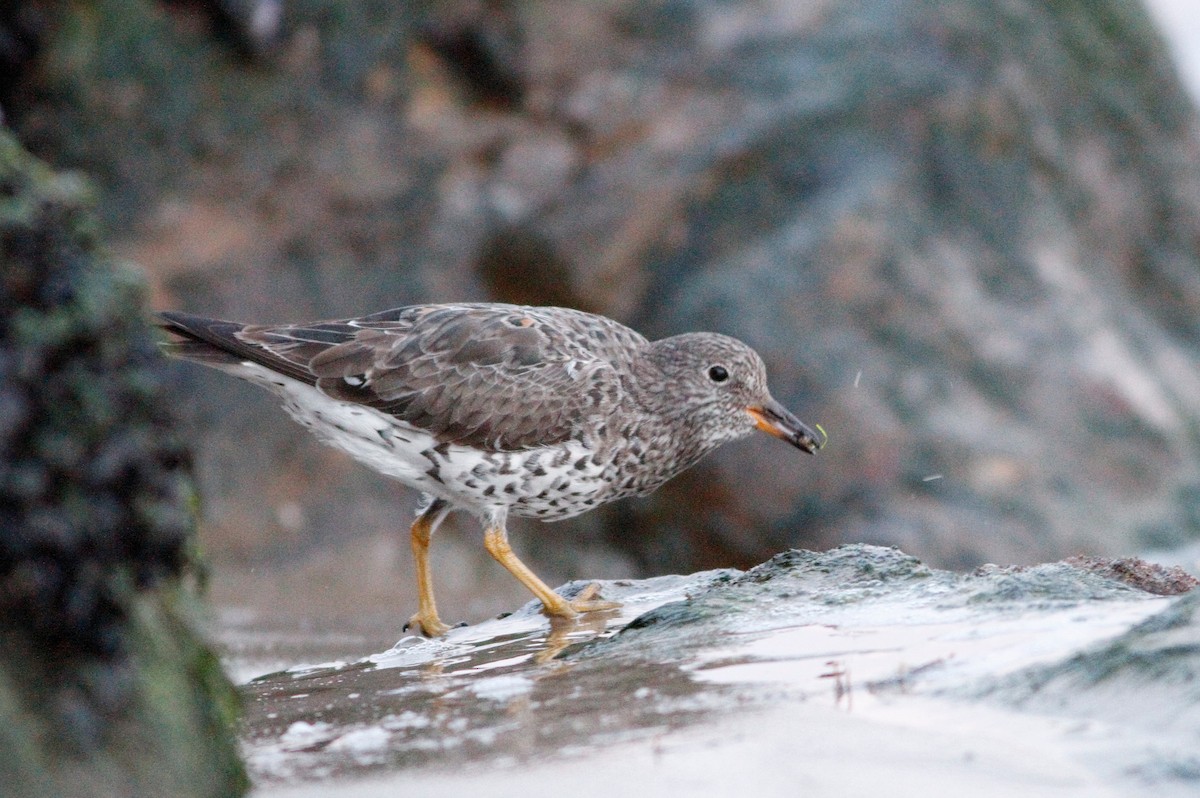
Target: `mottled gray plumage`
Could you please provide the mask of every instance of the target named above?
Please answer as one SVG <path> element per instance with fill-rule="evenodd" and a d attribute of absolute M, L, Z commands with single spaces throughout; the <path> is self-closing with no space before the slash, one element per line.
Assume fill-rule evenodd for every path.
<path fill-rule="evenodd" d="M 739 340 L 713 333 L 689 333 L 653 342 L 610 319 L 570 309 L 489 304 L 452 304 L 403 307 L 355 319 L 288 325 L 246 325 L 176 313 L 161 313 L 165 328 L 183 338 L 167 346 L 169 353 L 211 365 L 262 385 L 283 397 L 285 409 L 315 434 L 372 467 L 432 496 L 422 519 L 431 531 L 449 509 L 468 509 L 502 538 L 507 514 L 553 519 L 566 518 L 622 496 L 648 493 L 719 445 L 760 428 L 812 454 L 824 442 L 769 396 L 761 357 Z M 430 594 L 422 586 L 422 613 L 413 619 L 429 634 L 440 633 Z M 526 579 L 517 574 L 544 601 L 553 602 Z M 551 615 L 572 614 L 549 604 Z M 414 525 L 414 549 L 422 562 Z"/>

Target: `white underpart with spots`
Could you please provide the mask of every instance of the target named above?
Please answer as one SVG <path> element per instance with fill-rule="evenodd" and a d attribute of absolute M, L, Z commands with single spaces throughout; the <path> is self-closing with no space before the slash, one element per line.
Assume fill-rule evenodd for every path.
<path fill-rule="evenodd" d="M 603 503 L 608 487 L 605 463 L 598 464 L 581 441 L 571 440 L 552 446 L 509 452 L 487 452 L 456 444 L 441 444 L 430 434 L 371 407 L 335 400 L 312 386 L 248 361 L 220 366 L 223 371 L 264 387 L 281 398 L 286 412 L 325 443 L 339 449 L 370 468 L 485 519 L 503 518 L 506 514 L 552 520 L 570 518 Z"/>

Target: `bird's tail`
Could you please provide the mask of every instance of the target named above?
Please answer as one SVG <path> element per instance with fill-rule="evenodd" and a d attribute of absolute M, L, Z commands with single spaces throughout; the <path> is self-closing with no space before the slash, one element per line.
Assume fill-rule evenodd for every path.
<path fill-rule="evenodd" d="M 245 325 L 235 322 L 207 318 L 185 313 L 169 311 L 156 314 L 160 320 L 159 327 L 179 337 L 175 340 L 160 343 L 162 350 L 165 354 L 217 367 L 237 364 L 246 360 L 246 354 L 240 350 L 246 348 L 235 336 Z"/>

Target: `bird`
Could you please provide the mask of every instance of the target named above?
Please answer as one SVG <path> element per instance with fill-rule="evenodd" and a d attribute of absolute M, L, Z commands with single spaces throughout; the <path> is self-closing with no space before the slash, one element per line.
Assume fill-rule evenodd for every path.
<path fill-rule="evenodd" d="M 613 500 L 650 493 L 724 443 L 762 431 L 812 455 L 826 444 L 824 429 L 809 427 L 770 395 L 763 358 L 742 341 L 714 332 L 689 332 L 653 341 L 610 318 L 573 309 L 496 303 L 412 304 L 355 318 L 306 323 L 248 324 L 171 311 L 158 313 L 159 325 L 174 337 L 162 343 L 167 354 L 216 368 L 265 388 L 280 397 L 284 411 L 322 440 L 363 464 L 423 493 L 409 536 L 416 567 L 418 610 L 404 627 L 431 638 L 443 635 L 451 628 L 438 616 L 429 557 L 430 540 L 444 518 L 455 509 L 467 512 L 482 523 L 485 549 L 539 600 L 547 617 L 563 619 L 619 606 L 597 597 L 594 585 L 571 601 L 557 594 L 514 554 L 505 527 L 510 516 L 552 521 L 573 517 Z"/>

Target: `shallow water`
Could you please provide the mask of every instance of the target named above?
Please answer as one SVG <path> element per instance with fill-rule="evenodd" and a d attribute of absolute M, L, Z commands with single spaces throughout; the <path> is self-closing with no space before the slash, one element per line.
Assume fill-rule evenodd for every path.
<path fill-rule="evenodd" d="M 1195 794 L 1185 763 L 1200 724 L 1200 697 L 1179 694 L 1194 718 L 1170 729 L 1151 716 L 1137 717 L 1158 679 L 1108 680 L 1116 696 L 1075 684 L 1059 695 L 1036 686 L 1053 683 L 1060 668 L 1178 607 L 1178 599 L 1159 598 L 1063 565 L 959 575 L 932 570 L 893 550 L 854 546 L 823 554 L 792 552 L 744 574 L 733 570 L 604 585 L 604 596 L 623 602 L 622 610 L 590 615 L 581 624 L 553 627 L 531 603 L 510 616 L 457 630 L 437 642 L 408 636 L 383 653 L 284 669 L 247 682 L 244 745 L 259 796 L 434 794 L 530 795 L 568 790 L 681 791 L 702 796 L 749 789 L 760 795 L 794 795 L 799 784 L 834 795 L 960 791 L 974 795 L 1121 795 L 1152 787 L 1157 795 Z M 1200 659 L 1200 649 L 1178 660 L 1184 672 Z M 1176 635 L 1193 633 L 1190 614 Z M 1160 643 L 1176 652 L 1178 639 Z"/>
<path fill-rule="evenodd" d="M 687 722 L 708 709 L 708 698 L 677 668 L 587 669 L 585 674 L 566 655 L 585 643 L 613 635 L 646 610 L 685 597 L 688 587 L 703 586 L 708 575 L 605 584 L 605 595 L 623 602 L 621 610 L 590 614 L 578 623 L 553 627 L 532 602 L 508 617 L 454 630 L 438 641 L 408 635 L 387 651 L 357 659 L 296 666 L 257 678 L 246 684 L 246 752 L 251 770 L 260 782 L 333 777 L 392 768 L 442 767 L 476 761 L 515 762 L 552 748 L 564 753 L 596 743 L 637 739 Z"/>

